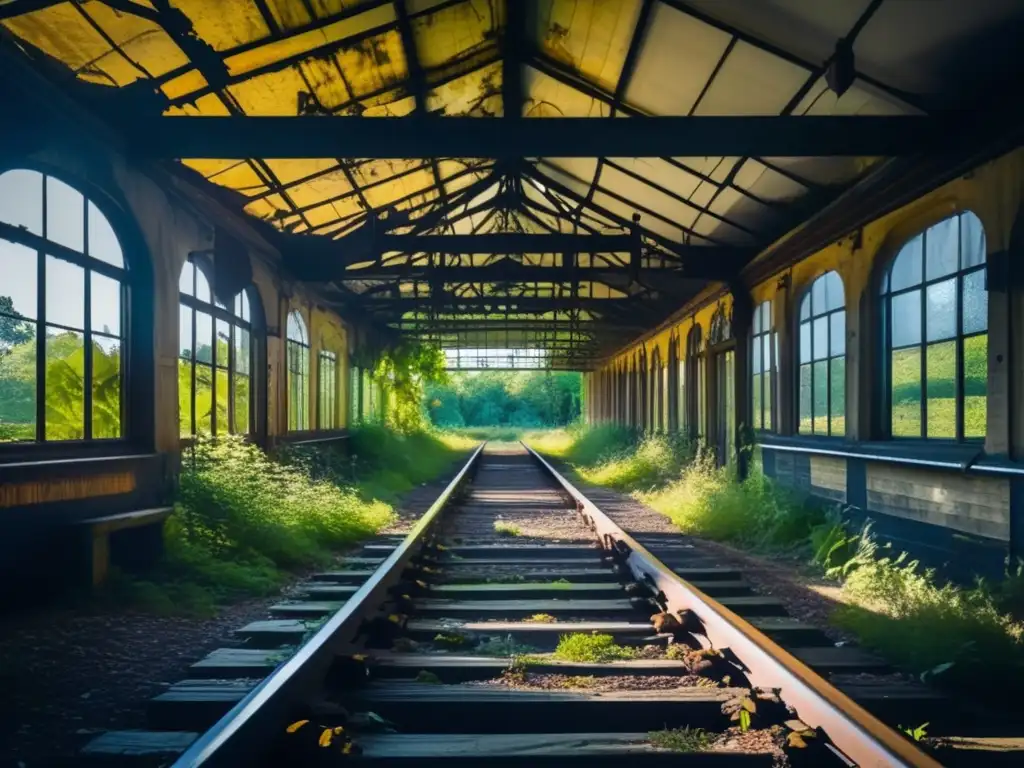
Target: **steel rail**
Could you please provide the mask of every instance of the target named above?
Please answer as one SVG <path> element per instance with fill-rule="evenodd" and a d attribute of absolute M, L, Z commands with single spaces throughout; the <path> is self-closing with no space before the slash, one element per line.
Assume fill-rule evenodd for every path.
<path fill-rule="evenodd" d="M 629 550 L 625 562 L 638 581 L 649 583 L 664 596 L 670 611 L 691 610 L 702 622 L 709 647 L 731 649 L 744 665 L 744 671 L 753 685 L 765 689 L 781 689 L 783 700 L 795 709 L 800 720 L 812 727 L 821 727 L 838 750 L 858 766 L 880 768 L 899 766 L 919 768 L 942 768 L 940 764 L 836 688 L 745 620 L 677 575 L 649 551 L 612 521 L 606 514 L 565 478 L 545 459 L 524 443 L 527 450 L 574 501 L 578 511 L 594 529 L 607 549 Z"/>
<path fill-rule="evenodd" d="M 484 447 L 482 442 L 400 545 L 381 564 L 372 575 L 309 641 L 200 737 L 173 763 L 173 768 L 191 768 L 195 766 L 232 768 L 255 763 L 254 757 L 266 746 L 269 736 L 279 733 L 292 708 L 309 697 L 320 686 L 329 667 L 338 652 L 353 639 L 365 619 L 385 602 L 390 587 L 397 583 L 408 562 L 419 552 L 452 496 L 473 469 Z"/>

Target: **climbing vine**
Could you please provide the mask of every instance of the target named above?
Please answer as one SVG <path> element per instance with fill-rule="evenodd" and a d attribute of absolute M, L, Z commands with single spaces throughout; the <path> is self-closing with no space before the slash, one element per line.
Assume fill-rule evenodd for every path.
<path fill-rule="evenodd" d="M 448 378 L 444 353 L 440 348 L 414 341 L 403 341 L 394 347 L 382 351 L 378 359 L 373 377 L 381 384 L 387 404 L 386 419 L 388 426 L 400 432 L 411 432 L 424 428 L 427 424 L 422 404 L 425 387 L 428 383 L 432 384 L 445 383 Z"/>

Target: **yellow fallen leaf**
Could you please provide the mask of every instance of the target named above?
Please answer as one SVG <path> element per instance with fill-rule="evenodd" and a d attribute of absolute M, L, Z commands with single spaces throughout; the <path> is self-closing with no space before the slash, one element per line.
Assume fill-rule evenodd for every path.
<path fill-rule="evenodd" d="M 321 734 L 319 738 L 319 745 L 324 748 L 329 747 L 331 743 L 333 738 L 333 734 L 332 730 L 328 728 L 324 730 Z"/>
<path fill-rule="evenodd" d="M 366 654 L 354 654 L 350 657 L 354 660 L 358 662 L 364 662 L 368 658 Z"/>
<path fill-rule="evenodd" d="M 300 729 L 300 728 L 309 723 L 309 719 L 303 719 L 295 722 L 289 725 L 286 729 L 287 733 L 294 733 Z"/>
<path fill-rule="evenodd" d="M 342 750 L 341 750 L 343 754 L 350 754 L 353 749 L 353 742 L 348 742 L 343 745 Z"/>
<path fill-rule="evenodd" d="M 333 728 L 333 732 L 336 736 L 337 735 L 344 733 L 345 730 L 343 726 L 337 726 Z"/>

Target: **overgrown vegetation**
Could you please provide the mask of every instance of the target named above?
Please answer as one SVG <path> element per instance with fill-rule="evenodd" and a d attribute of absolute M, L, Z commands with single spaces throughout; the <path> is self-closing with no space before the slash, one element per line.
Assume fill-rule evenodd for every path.
<path fill-rule="evenodd" d="M 842 584 L 841 603 L 832 620 L 857 636 L 862 643 L 904 669 L 951 690 L 991 695 L 992 681 L 1024 681 L 1024 573 L 1019 567 L 998 584 L 980 582 L 966 586 L 949 583 L 905 555 L 879 546 L 869 528 L 851 531 L 838 509 L 827 509 L 772 481 L 755 466 L 745 480 L 738 482 L 732 469 L 718 467 L 705 449 L 658 435 L 644 437 L 621 428 L 604 426 L 588 430 L 573 429 L 526 436 L 537 449 L 568 460 L 586 481 L 627 491 L 672 520 L 683 532 L 804 563 Z"/>
<path fill-rule="evenodd" d="M 686 727 L 649 732 L 648 736 L 650 743 L 658 748 L 684 753 L 702 752 L 708 750 L 712 744 L 712 736 L 702 729 Z"/>
<path fill-rule="evenodd" d="M 468 427 L 495 427 L 528 428 L 565 426 L 577 420 L 581 411 L 581 377 L 579 373 L 547 371 L 495 371 L 491 372 L 452 372 L 446 380 L 429 385 L 426 389 L 425 407 L 433 424 L 444 429 Z M 506 439 L 516 439 L 513 431 Z"/>
<path fill-rule="evenodd" d="M 335 553 L 373 534 L 393 517 L 392 502 L 405 491 L 442 473 L 459 455 L 467 440 L 426 433 L 398 434 L 376 425 L 355 430 L 349 442 L 352 455 L 339 448 L 288 447 L 272 458 L 253 445 L 233 437 L 198 441 L 183 458 L 175 511 L 165 524 L 165 557 L 145 579 L 116 574 L 107 593 L 150 611 L 210 615 L 218 603 L 234 598 L 274 593 L 295 570 L 328 564 Z"/>
<path fill-rule="evenodd" d="M 595 634 L 573 633 L 561 636 L 553 655 L 555 659 L 574 662 L 602 663 L 616 660 L 631 659 L 637 657 L 637 650 L 631 647 L 618 645 L 615 641 L 613 636 L 604 634 Z"/>
<path fill-rule="evenodd" d="M 493 529 L 497 535 L 505 537 L 516 537 L 521 535 L 521 529 L 517 526 L 506 521 L 502 521 L 498 520 L 493 523 Z"/>

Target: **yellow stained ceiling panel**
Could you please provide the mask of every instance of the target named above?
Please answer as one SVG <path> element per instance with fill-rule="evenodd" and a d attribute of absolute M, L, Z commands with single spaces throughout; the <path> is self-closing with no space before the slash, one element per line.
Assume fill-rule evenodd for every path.
<path fill-rule="evenodd" d="M 313 19 L 303 2 L 296 0 L 267 0 L 266 5 L 277 26 L 285 30 L 291 30 L 310 23 Z"/>
<path fill-rule="evenodd" d="M 230 112 L 223 100 L 218 94 L 210 93 L 198 98 L 194 102 L 168 108 L 164 114 L 171 116 L 228 116 Z"/>
<path fill-rule="evenodd" d="M 230 86 L 226 88 L 247 116 L 295 116 L 298 111 L 298 95 L 300 91 L 306 91 L 307 87 L 298 71 L 292 67 L 259 75 Z"/>
<path fill-rule="evenodd" d="M 313 176 L 320 178 L 330 170 L 338 167 L 338 160 L 331 158 L 323 158 L 321 159 L 268 159 L 264 161 L 280 182 L 285 185 Z"/>
<path fill-rule="evenodd" d="M 390 182 L 367 189 L 364 192 L 368 202 L 372 207 L 377 208 L 391 204 L 400 198 L 422 191 L 434 185 L 434 179 L 433 174 L 429 166 L 425 166 L 419 170 Z"/>
<path fill-rule="evenodd" d="M 226 171 L 239 165 L 244 165 L 246 161 L 242 161 L 235 159 L 187 159 L 180 161 L 185 165 L 200 173 L 203 177 L 208 179 L 217 174 Z"/>
<path fill-rule="evenodd" d="M 318 104 L 325 109 L 333 111 L 352 102 L 353 96 L 346 83 L 340 65 L 335 56 L 325 58 L 319 57 L 312 57 L 296 64 L 305 80 L 309 83 Z"/>
<path fill-rule="evenodd" d="M 290 210 L 290 208 L 284 200 L 278 195 L 270 195 L 270 196 L 253 201 L 247 204 L 243 209 L 248 213 L 261 219 L 276 221 L 280 212 Z"/>
<path fill-rule="evenodd" d="M 547 56 L 566 65 L 609 93 L 615 91 L 636 25 L 641 4 L 639 0 L 540 0 L 537 9 L 536 41 Z"/>
<path fill-rule="evenodd" d="M 499 61 L 456 78 L 428 91 L 426 105 L 429 112 L 442 114 L 446 116 L 497 117 L 503 116 L 502 81 L 502 65 Z"/>
<path fill-rule="evenodd" d="M 580 91 L 550 77 L 531 67 L 524 67 L 524 86 L 526 97 L 524 108 L 524 116 L 531 117 L 607 117 L 610 113 L 610 106 L 606 103 L 588 96 Z"/>
<path fill-rule="evenodd" d="M 266 38 L 270 32 L 254 0 L 217 0 L 213 3 L 208 0 L 174 0 L 174 6 L 185 13 L 191 21 L 196 34 L 218 51 L 226 51 L 241 45 Z"/>
<path fill-rule="evenodd" d="M 234 165 L 210 177 L 209 180 L 227 188 L 238 191 L 247 196 L 254 196 L 267 191 L 267 186 L 265 182 L 252 167 L 249 162 Z"/>
<path fill-rule="evenodd" d="M 386 94 L 361 101 L 359 114 L 365 117 L 383 118 L 407 116 L 415 110 L 416 105 L 414 96 L 405 94 L 404 89 L 397 89 Z"/>
<path fill-rule="evenodd" d="M 320 29 L 311 30 L 276 40 L 269 41 L 264 45 L 226 57 L 226 63 L 232 75 L 240 75 L 257 68 L 276 64 L 284 60 L 296 58 L 322 47 L 337 44 L 353 36 L 366 34 L 372 30 L 392 24 L 395 20 L 394 8 L 391 4 L 387 4 L 330 24 Z M 352 45 L 359 46 L 378 39 L 379 35 Z"/>
<path fill-rule="evenodd" d="M 410 22 L 420 64 L 426 70 L 436 69 L 479 48 L 492 45 L 499 34 L 502 26 L 501 15 L 504 9 L 503 4 L 496 5 L 492 0 L 468 0 L 414 18 Z"/>
<path fill-rule="evenodd" d="M 351 45 L 337 51 L 334 56 L 344 75 L 345 81 L 354 98 L 359 99 L 392 87 L 406 80 L 408 76 L 408 63 L 398 30 L 392 30 Z"/>

